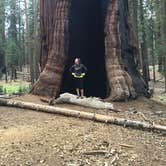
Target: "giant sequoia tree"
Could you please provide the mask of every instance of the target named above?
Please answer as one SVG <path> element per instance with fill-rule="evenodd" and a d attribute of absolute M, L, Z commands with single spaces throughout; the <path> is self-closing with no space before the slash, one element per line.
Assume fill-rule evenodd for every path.
<path fill-rule="evenodd" d="M 134 55 L 135 45 L 132 41 L 132 35 L 128 21 L 128 2 L 123 0 L 46 0 L 41 0 L 41 65 L 42 71 L 38 80 L 32 89 L 32 93 L 37 95 L 52 96 L 57 97 L 61 91 L 72 91 L 68 69 L 71 64 L 72 64 L 75 57 L 80 57 L 85 65 L 88 67 L 88 75 L 85 81 L 86 83 L 85 87 L 86 89 L 87 95 L 97 96 L 114 100 L 122 100 L 142 94 L 146 94 L 147 92 L 146 85 L 139 73 L 137 69 L 136 59 Z"/>

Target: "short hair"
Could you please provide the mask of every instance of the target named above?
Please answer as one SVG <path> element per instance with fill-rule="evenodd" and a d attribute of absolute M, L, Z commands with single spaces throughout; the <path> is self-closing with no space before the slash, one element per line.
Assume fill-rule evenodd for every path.
<path fill-rule="evenodd" d="M 81 61 L 81 59 L 79 58 L 75 58 L 75 62 L 77 59 L 80 63 Z"/>

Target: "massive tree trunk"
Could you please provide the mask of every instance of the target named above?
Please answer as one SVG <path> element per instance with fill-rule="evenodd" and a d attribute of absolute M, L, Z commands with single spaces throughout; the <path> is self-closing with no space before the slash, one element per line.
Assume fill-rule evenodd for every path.
<path fill-rule="evenodd" d="M 42 46 L 42 57 L 41 62 L 43 71 L 40 75 L 38 80 L 35 85 L 33 89 L 33 93 L 39 95 L 49 96 L 53 96 L 57 97 L 59 94 L 61 83 L 62 78 L 65 65 L 67 56 L 66 48 L 68 48 L 67 39 L 66 40 L 68 33 L 68 4 L 69 4 L 68 0 L 55 0 L 57 1 L 52 0 L 44 1 L 46 0 L 41 0 L 41 30 L 42 36 L 41 34 Z"/>
<path fill-rule="evenodd" d="M 94 0 L 72 0 L 74 1 L 66 0 L 41 0 L 41 64 L 42 72 L 31 92 L 36 95 L 53 96 L 57 97 L 61 91 L 71 91 L 70 80 L 68 70 L 69 67 L 72 63 L 75 57 L 80 57 L 85 65 L 88 67 L 88 75 L 85 81 L 85 88 L 88 96 L 97 96 L 114 100 L 124 100 L 142 94 L 146 94 L 146 86 L 137 69 L 133 48 L 134 48 L 130 41 L 131 41 L 131 33 L 128 21 L 128 2 L 121 0 L 102 0 L 98 1 Z"/>

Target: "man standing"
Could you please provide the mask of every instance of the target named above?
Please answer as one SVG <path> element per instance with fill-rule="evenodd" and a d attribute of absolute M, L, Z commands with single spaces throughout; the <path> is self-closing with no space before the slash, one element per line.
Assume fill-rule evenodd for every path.
<path fill-rule="evenodd" d="M 83 86 L 85 75 L 86 77 L 87 69 L 82 63 L 81 65 L 81 60 L 78 58 L 76 58 L 74 62 L 75 63 L 70 69 L 70 71 L 74 79 L 76 91 L 78 97 L 76 98 L 83 98 L 84 96 L 84 84 Z"/>

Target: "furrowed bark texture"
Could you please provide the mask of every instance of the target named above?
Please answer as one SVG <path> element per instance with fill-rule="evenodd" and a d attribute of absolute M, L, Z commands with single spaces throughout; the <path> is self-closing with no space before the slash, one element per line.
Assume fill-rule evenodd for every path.
<path fill-rule="evenodd" d="M 57 1 L 53 1 L 47 0 L 49 1 L 41 0 L 40 5 L 40 19 L 41 37 L 41 68 L 42 72 L 46 64 L 48 56 L 48 54 L 51 49 L 53 45 L 53 40 L 54 36 L 53 36 L 55 24 L 55 20 L 54 16 L 55 12 L 55 8 Z"/>
<path fill-rule="evenodd" d="M 68 34 L 68 4 L 69 4 L 68 0 L 58 0 L 54 1 L 48 0 L 49 1 L 41 0 L 41 29 L 42 37 L 42 43 L 41 47 L 42 53 L 41 62 L 43 70 L 37 82 L 33 88 L 32 91 L 33 94 L 47 96 L 53 96 L 57 97 L 59 95 L 59 91 L 61 84 L 62 77 L 64 69 L 67 56 L 68 40 L 67 38 Z M 53 26 L 54 28 L 51 27 Z"/>
<path fill-rule="evenodd" d="M 131 76 L 134 88 L 138 95 L 143 95 L 147 96 L 148 94 L 147 90 L 147 86 L 141 75 L 138 70 L 138 68 L 136 50 L 138 50 L 134 37 L 131 27 L 129 23 L 129 14 L 128 1 L 120 0 L 119 1 L 119 28 L 120 32 L 121 50 L 121 55 L 123 62 L 123 64 L 129 75 Z"/>
<path fill-rule="evenodd" d="M 84 60 L 90 66 L 86 66 L 91 70 L 89 72 L 96 80 L 103 81 L 102 76 L 106 71 L 108 85 L 107 84 L 108 90 L 107 94 L 108 100 L 125 100 L 129 98 L 134 98 L 138 95 L 147 94 L 146 85 L 137 69 L 136 59 L 134 55 L 136 47 L 135 43 L 132 43 L 133 39 L 133 35 L 132 35 L 128 20 L 128 1 L 120 0 L 102 0 L 97 5 L 101 5 L 100 10 L 93 9 L 102 17 L 103 31 L 92 35 L 92 31 L 87 31 L 93 27 L 98 26 L 98 24 L 92 25 L 92 21 L 88 20 L 87 23 L 90 28 L 86 29 L 82 29 L 78 32 L 87 32 L 87 34 L 81 34 L 89 36 L 89 41 L 84 41 L 82 46 L 79 45 L 80 49 L 85 48 L 85 53 L 89 51 L 93 54 L 96 54 L 92 50 L 93 44 L 89 43 L 86 45 L 87 42 L 101 39 L 103 35 L 103 43 L 105 46 L 105 50 L 101 54 L 105 59 L 105 66 L 106 70 L 96 71 L 92 68 L 92 65 L 97 65 L 101 63 L 101 58 L 95 58 L 90 54 L 85 55 Z M 62 77 L 65 78 L 64 69 L 68 76 L 68 70 L 64 67 L 70 66 L 67 62 L 72 62 L 75 52 L 69 53 L 70 47 L 69 41 L 71 30 L 69 24 L 72 22 L 77 27 L 73 33 L 76 33 L 76 29 L 87 27 L 81 24 L 86 24 L 86 19 L 81 23 L 79 18 L 79 23 L 75 20 L 73 21 L 74 17 L 69 14 L 76 3 L 76 1 L 66 0 L 41 0 L 41 64 L 42 72 L 37 82 L 31 91 L 33 94 L 47 96 L 53 96 L 57 97 L 62 87 L 61 83 Z M 96 1 L 84 1 L 78 0 L 77 3 L 81 9 L 87 9 L 87 11 L 83 10 L 79 10 L 76 12 L 84 12 L 78 15 L 85 16 L 85 12 L 89 13 L 90 19 L 93 19 L 93 12 L 91 13 L 93 2 L 96 6 Z M 89 84 L 88 88 L 96 91 L 100 88 L 95 88 L 94 83 Z M 104 33 L 100 35 L 101 38 L 97 38 L 94 40 L 90 40 L 99 33 Z M 78 37 L 78 41 L 82 40 L 82 37 L 75 35 Z M 88 9 L 88 2 L 92 6 Z M 107 89 L 101 87 L 102 90 Z M 68 82 L 64 83 L 68 85 Z M 76 25 L 80 24 L 80 26 Z"/>
<path fill-rule="evenodd" d="M 110 0 L 108 3 L 108 7 L 106 16 L 105 27 L 105 32 L 106 36 L 105 41 L 105 51 L 106 67 L 109 85 L 111 92 L 109 97 L 113 100 L 123 100 L 130 97 L 130 96 L 135 97 L 136 95 L 135 91 L 132 84 L 132 80 L 130 76 L 124 69 L 122 64 L 121 53 L 120 37 L 118 17 L 119 11 L 119 0 Z"/>

